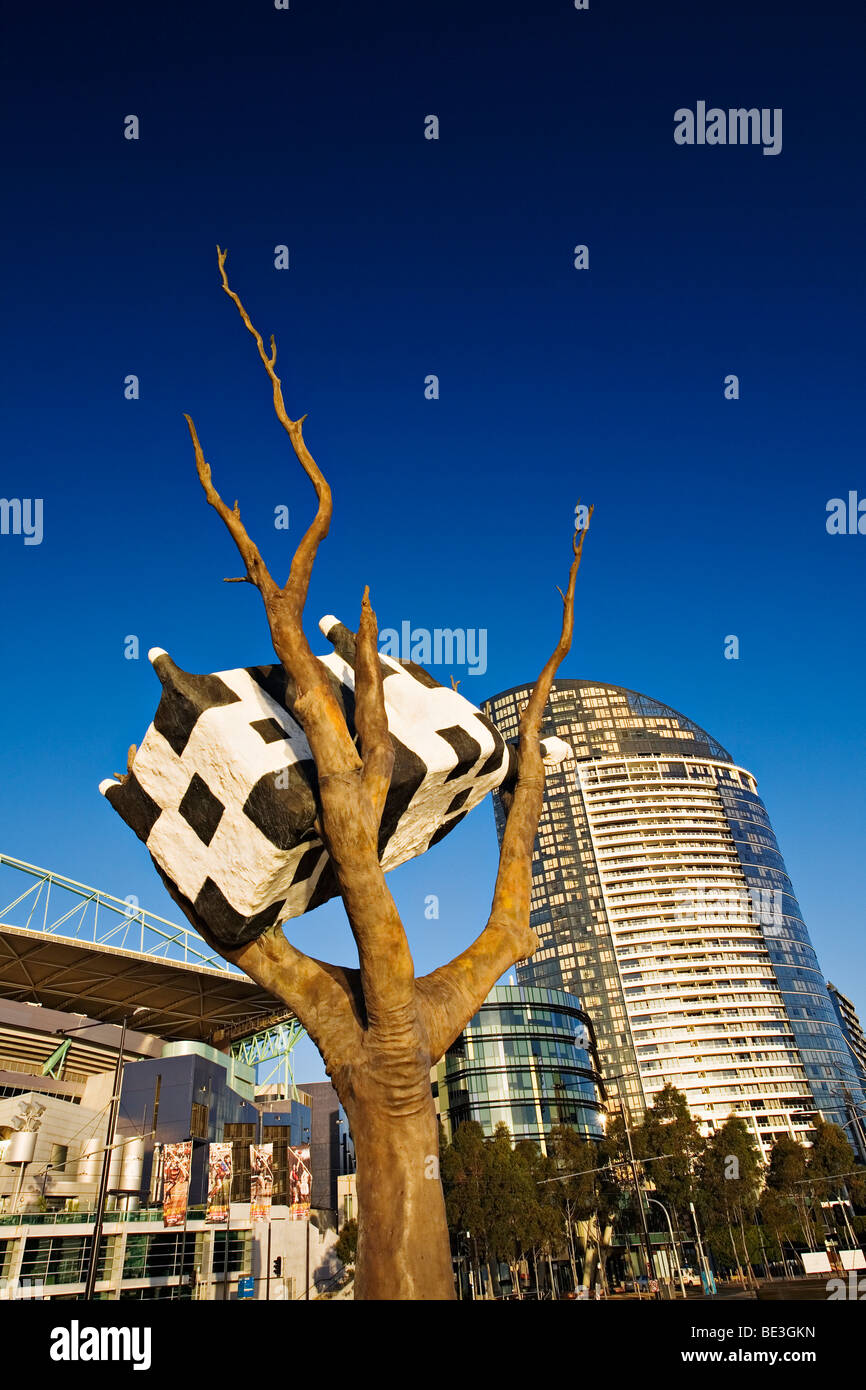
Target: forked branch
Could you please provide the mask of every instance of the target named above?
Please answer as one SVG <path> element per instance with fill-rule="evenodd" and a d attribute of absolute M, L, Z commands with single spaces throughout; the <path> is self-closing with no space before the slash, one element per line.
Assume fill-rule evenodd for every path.
<path fill-rule="evenodd" d="M 198 475 L 208 502 L 219 514 L 233 538 L 248 573 L 240 578 L 255 584 L 266 600 L 277 593 L 278 587 L 271 576 L 257 547 L 248 534 L 241 520 L 237 501 L 233 509 L 229 508 L 213 485 L 211 469 L 204 456 L 193 421 L 189 415 L 185 415 L 194 448 Z"/>
<path fill-rule="evenodd" d="M 294 422 L 286 411 L 280 380 L 275 372 L 276 344 L 272 336 L 270 354 L 266 353 L 260 332 L 253 325 L 240 298 L 229 285 L 225 269 L 227 252 L 218 247 L 218 262 L 223 289 L 233 301 L 253 338 L 272 384 L 275 410 L 293 445 L 294 452 L 314 486 L 318 504 L 316 516 L 296 549 L 287 583 L 281 587 L 274 580 L 241 520 L 238 504 L 229 509 L 213 484 L 211 473 L 191 418 L 186 416 L 195 451 L 197 471 L 208 501 L 219 514 L 232 536 L 246 568 L 246 575 L 226 582 L 252 582 L 263 596 L 275 651 L 298 692 L 297 713 L 303 722 L 304 699 L 308 695 L 309 724 L 303 723 L 320 771 L 345 770 L 357 763 L 343 715 L 319 663 L 311 651 L 302 627 L 303 611 L 318 545 L 328 532 L 332 513 L 331 490 L 304 443 L 302 427 L 304 417 Z"/>
<path fill-rule="evenodd" d="M 363 763 L 362 781 L 370 797 L 377 826 L 380 822 L 390 784 L 394 763 L 394 750 L 389 733 L 384 698 L 382 673 L 378 654 L 376 617 L 370 604 L 368 586 L 364 592 L 356 649 L 355 672 L 355 720 Z"/>
<path fill-rule="evenodd" d="M 232 535 L 247 572 L 239 578 L 255 584 L 262 593 L 275 651 L 296 689 L 294 712 L 305 731 L 317 769 L 321 811 L 316 823 L 329 854 L 359 951 L 360 972 L 348 972 L 316 962 L 296 950 L 279 931 L 271 932 L 232 956 L 253 977 L 291 1004 L 327 1056 L 333 1056 L 335 1043 L 327 1009 L 334 1010 L 336 1031 L 346 1035 L 345 1009 L 351 997 L 355 1023 L 386 1015 L 411 1001 L 414 972 L 405 933 L 378 860 L 378 833 L 395 757 L 388 729 L 378 651 L 376 619 L 365 590 L 356 649 L 356 723 L 360 747 L 356 749 L 322 663 L 314 656 L 302 628 L 303 611 L 318 546 L 328 533 L 332 512 L 331 489 L 303 441 L 303 418 L 293 421 L 286 410 L 280 380 L 275 371 L 276 345 L 273 336 L 269 354 L 238 295 L 230 287 L 225 270 L 226 252 L 217 247 L 222 286 L 253 338 L 272 385 L 275 411 L 316 491 L 317 514 L 298 546 L 284 587 L 277 585 L 242 523 L 237 502 L 231 510 L 216 490 L 191 418 L 186 417 L 195 450 L 197 471 L 206 496 Z M 316 1000 L 323 1001 L 315 1035 Z M 306 1002 L 309 990 L 313 1008 Z"/>
<path fill-rule="evenodd" d="M 275 372 L 276 350 L 275 337 L 271 336 L 271 353 L 266 353 L 261 335 L 252 323 L 240 297 L 230 287 L 225 269 L 228 252 L 217 246 L 218 260 L 223 290 L 234 302 L 245 325 L 255 340 L 261 360 L 272 383 L 274 407 L 278 418 L 288 434 L 297 458 L 313 484 L 318 502 L 317 514 L 297 548 L 291 565 L 289 578 L 282 591 L 290 603 L 293 618 L 299 624 L 305 602 L 315 557 L 319 544 L 327 536 L 332 516 L 332 498 L 328 483 L 309 452 L 304 441 L 302 428 L 305 415 L 295 421 L 290 418 L 285 406 L 280 379 Z"/>
<path fill-rule="evenodd" d="M 508 811 L 491 911 L 487 924 L 475 942 L 451 962 L 417 981 L 418 992 L 423 1000 L 434 1063 L 444 1053 L 479 1007 L 497 980 L 515 962 L 531 954 L 538 942 L 530 925 L 531 868 L 532 854 L 543 802 L 544 768 L 540 745 L 541 720 L 557 670 L 570 649 L 573 635 L 575 587 L 586 533 L 592 513 L 590 508 L 586 528 L 573 538 L 573 558 L 563 604 L 563 616 L 559 638 L 537 681 L 521 716 L 518 756 L 518 777 Z"/>

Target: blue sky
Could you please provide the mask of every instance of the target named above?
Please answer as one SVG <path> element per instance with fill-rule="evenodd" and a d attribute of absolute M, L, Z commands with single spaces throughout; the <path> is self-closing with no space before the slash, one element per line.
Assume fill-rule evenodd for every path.
<path fill-rule="evenodd" d="M 285 394 L 335 492 L 335 522 L 317 563 L 308 607 L 309 629 L 328 611 L 353 624 L 367 582 L 382 626 L 486 628 L 489 664 L 483 676 L 454 671 L 476 701 L 537 674 L 554 640 L 577 496 L 597 505 L 578 588 L 578 637 L 561 674 L 623 683 L 673 705 L 704 725 L 757 776 L 825 972 L 866 1009 L 861 922 L 864 789 L 862 594 L 866 537 L 827 535 L 826 502 L 866 486 L 863 466 L 862 21 L 850 7 L 736 2 L 707 14 L 684 2 L 653 6 L 469 0 L 423 8 L 293 1 L 291 9 L 219 4 L 68 7 L 53 3 L 14 20 L 5 45 L 4 297 L 8 324 L 2 400 L 4 497 L 43 498 L 42 545 L 0 535 L 3 590 L 1 850 L 175 916 L 143 847 L 96 792 L 148 726 L 159 692 L 144 652 L 161 645 L 186 669 L 208 671 L 272 659 L 264 615 L 254 590 L 220 583 L 239 563 L 196 478 L 183 412 L 192 413 L 216 479 L 280 574 L 312 512 L 312 494 L 272 413 L 268 384 L 250 339 L 218 284 L 215 243 L 229 248 L 229 275 L 263 334 L 276 333 Z M 482 806 L 449 839 L 391 877 L 421 972 L 459 951 L 485 921 L 497 861 L 492 813 Z M 697 104 L 783 109 L 783 151 L 674 144 L 674 111 Z M 354 959 L 339 905 L 330 904 L 290 928 L 297 944 L 329 959 Z M 423 919 L 425 894 L 440 896 L 439 922 Z M 573 269 L 574 245 L 589 246 L 590 270 Z M 740 660 L 723 659 L 725 635 L 740 637 Z M 274 530 L 274 507 L 290 507 L 290 531 Z M 123 399 L 126 374 L 140 377 L 140 400 Z M 123 139 L 126 115 L 140 117 L 140 140 Z M 127 635 L 140 638 L 141 660 L 123 659 Z M 739 376 L 740 400 L 723 399 L 727 374 Z M 426 115 L 440 117 L 440 140 L 424 139 Z M 427 374 L 439 375 L 440 399 L 424 400 Z M 290 269 L 273 268 L 277 244 L 289 245 Z M 311 1052 L 298 1060 L 301 1073 L 320 1075 Z"/>

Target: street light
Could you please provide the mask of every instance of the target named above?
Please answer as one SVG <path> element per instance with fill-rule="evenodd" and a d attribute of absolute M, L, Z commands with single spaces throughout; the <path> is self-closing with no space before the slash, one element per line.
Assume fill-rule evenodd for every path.
<path fill-rule="evenodd" d="M 685 1291 L 685 1287 L 679 1257 L 674 1240 L 673 1232 L 669 1214 L 665 1205 L 657 1199 L 651 1198 L 645 1193 L 647 1202 L 656 1205 L 661 1208 L 665 1216 L 670 1234 L 671 1246 L 674 1256 L 683 1299 L 687 1296 Z"/>
<path fill-rule="evenodd" d="M 631 1137 L 628 1109 L 624 1094 L 619 1097 L 627 1140 L 634 1185 L 643 1230 L 648 1281 L 655 1280 L 655 1272 L 646 1213 L 639 1184 L 638 1175 Z M 606 1079 L 613 1081 L 634 1077 L 640 1078 L 640 1074 L 636 1070 L 618 1074 Z"/>
<path fill-rule="evenodd" d="M 704 1291 L 708 1296 L 715 1288 L 714 1279 L 703 1246 L 694 1202 L 690 1200 L 689 1205 L 694 1225 L 697 1246 L 704 1284 Z"/>

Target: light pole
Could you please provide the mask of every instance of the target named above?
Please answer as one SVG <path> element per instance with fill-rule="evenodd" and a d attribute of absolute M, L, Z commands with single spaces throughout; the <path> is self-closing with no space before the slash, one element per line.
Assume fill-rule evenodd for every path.
<path fill-rule="evenodd" d="M 665 1216 L 669 1231 L 672 1251 L 676 1265 L 682 1296 L 685 1300 L 686 1295 L 684 1282 L 679 1257 L 674 1240 L 673 1231 L 668 1211 L 662 1202 L 646 1195 L 646 1201 L 655 1205 L 661 1208 Z"/>
<path fill-rule="evenodd" d="M 694 1225 L 696 1236 L 700 1262 L 702 1269 L 705 1286 L 705 1291 L 708 1295 L 712 1286 L 711 1278 L 711 1274 L 701 1239 L 700 1231 L 694 1203 L 690 1200 L 689 1205 Z"/>
<path fill-rule="evenodd" d="M 98 1192 L 93 1234 L 92 1234 L 84 1297 L 86 1302 L 93 1299 L 97 1276 L 99 1253 L 108 1188 L 112 1148 L 114 1141 L 119 1107 L 123 1068 L 123 1055 L 126 1033 L 127 1019 L 124 1015 L 113 1083 L 105 1148 Z"/>
<path fill-rule="evenodd" d="M 631 1137 L 628 1109 L 624 1093 L 619 1099 L 627 1141 L 636 1197 L 639 1209 L 643 1232 L 645 1256 L 648 1282 L 655 1279 L 655 1272 L 646 1213 L 642 1198 Z M 608 1080 L 614 1081 L 637 1076 L 640 1080 L 638 1072 L 619 1073 Z"/>

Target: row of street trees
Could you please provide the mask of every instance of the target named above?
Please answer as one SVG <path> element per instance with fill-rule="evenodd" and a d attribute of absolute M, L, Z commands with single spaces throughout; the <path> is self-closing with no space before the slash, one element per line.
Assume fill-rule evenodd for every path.
<path fill-rule="evenodd" d="M 640 1125 L 630 1131 L 633 1166 L 623 1116 L 611 1116 L 602 1142 L 587 1140 L 569 1128 L 554 1128 L 546 1140 L 546 1154 L 531 1140 L 512 1145 L 509 1129 L 501 1123 L 491 1139 L 472 1121 L 458 1127 L 450 1144 L 441 1143 L 441 1169 L 449 1225 L 457 1252 L 474 1270 L 478 1289 L 482 1267 L 488 1267 L 490 1286 L 496 1289 L 495 1266 L 508 1265 L 514 1289 L 520 1291 L 519 1269 L 531 1270 L 538 1288 L 540 1269 L 550 1271 L 541 1281 L 551 1285 L 553 1260 L 568 1262 L 574 1285 L 599 1279 L 604 1288 L 615 1233 L 643 1231 L 638 1192 L 650 1230 L 667 1231 L 666 1211 L 679 1251 L 694 1240 L 694 1217 L 718 1274 L 751 1281 L 757 1272 L 802 1272 L 798 1251 L 856 1245 L 866 1233 L 866 1169 L 859 1167 L 843 1129 L 819 1121 L 809 1149 L 787 1137 L 776 1139 L 766 1165 L 753 1133 L 741 1117 L 733 1115 L 709 1137 L 703 1136 L 682 1092 L 666 1084 Z"/>

